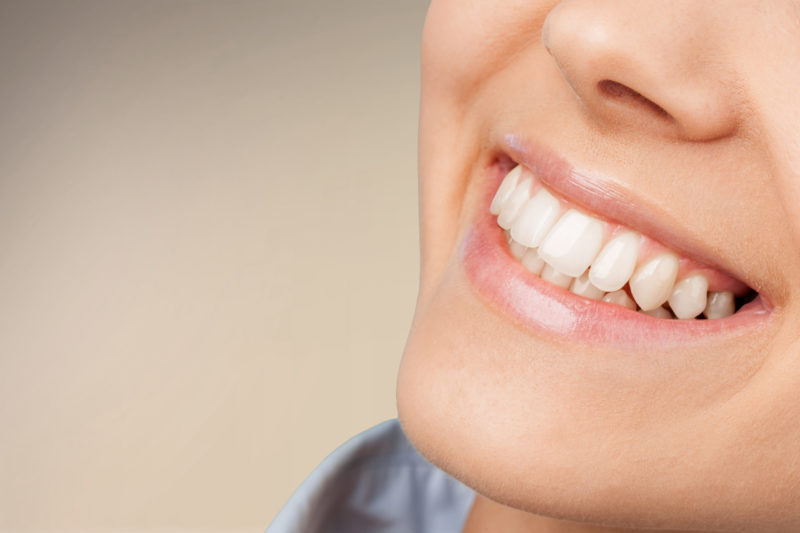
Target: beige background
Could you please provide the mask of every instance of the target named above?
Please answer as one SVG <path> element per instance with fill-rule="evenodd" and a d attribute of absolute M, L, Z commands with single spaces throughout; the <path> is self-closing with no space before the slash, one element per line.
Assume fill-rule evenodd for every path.
<path fill-rule="evenodd" d="M 351 435 L 395 414 L 393 381 L 413 308 L 417 280 L 416 155 L 419 36 L 427 2 L 413 0 L 198 2 L 171 0 L 12 2 L 0 2 L 0 477 L 0 530 L 263 530 L 294 488 L 328 452 Z"/>

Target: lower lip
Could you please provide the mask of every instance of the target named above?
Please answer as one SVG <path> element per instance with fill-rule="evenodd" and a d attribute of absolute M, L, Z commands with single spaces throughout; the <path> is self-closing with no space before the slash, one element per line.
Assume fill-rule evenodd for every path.
<path fill-rule="evenodd" d="M 489 203 L 503 173 L 498 169 L 490 191 L 482 205 L 481 214 L 476 217 L 464 238 L 461 256 L 466 275 L 477 292 L 488 304 L 506 315 L 526 329 L 567 341 L 629 349 L 650 349 L 727 339 L 756 333 L 767 325 L 771 314 L 758 297 L 730 317 L 713 320 L 696 320 L 660 319 L 616 305 L 587 299 L 560 288 L 530 273 L 510 253 L 502 230 L 489 212 Z"/>

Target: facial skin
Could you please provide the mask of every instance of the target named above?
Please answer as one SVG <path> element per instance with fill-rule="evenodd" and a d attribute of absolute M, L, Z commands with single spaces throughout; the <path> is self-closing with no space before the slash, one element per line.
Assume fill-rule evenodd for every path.
<path fill-rule="evenodd" d="M 736 0 L 639 0 L 491 1 L 433 0 L 424 31 L 420 155 L 422 274 L 418 305 L 397 384 L 400 420 L 413 443 L 427 458 L 480 493 L 468 526 L 507 531 L 591 531 L 590 524 L 614 528 L 719 531 L 800 531 L 800 275 L 800 2 Z M 523 323 L 483 294 L 467 274 L 463 250 L 498 184 L 486 170 L 507 152 L 508 135 L 548 150 L 588 175 L 603 180 L 669 232 L 682 251 L 696 250 L 760 293 L 770 312 L 755 328 L 644 347 L 566 338 Z M 620 95 L 602 90 L 609 82 L 624 89 Z"/>

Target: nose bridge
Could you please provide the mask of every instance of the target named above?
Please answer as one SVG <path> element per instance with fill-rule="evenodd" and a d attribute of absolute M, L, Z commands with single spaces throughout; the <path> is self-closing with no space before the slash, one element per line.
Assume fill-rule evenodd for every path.
<path fill-rule="evenodd" d="M 543 28 L 543 41 L 572 90 L 596 120 L 617 125 L 642 127 L 691 141 L 707 141 L 727 136 L 737 129 L 738 118 L 731 76 L 726 69 L 708 26 L 714 21 L 705 20 L 702 9 L 695 7 L 703 2 L 668 2 L 648 0 L 621 1 L 567 0 L 558 4 L 548 15 Z"/>

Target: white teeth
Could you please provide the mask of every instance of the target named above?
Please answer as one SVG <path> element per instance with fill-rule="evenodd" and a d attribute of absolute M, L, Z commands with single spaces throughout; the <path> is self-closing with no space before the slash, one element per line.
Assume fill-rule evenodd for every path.
<path fill-rule="evenodd" d="M 511 228 L 511 234 L 513 239 L 529 247 L 538 247 L 557 220 L 561 209 L 559 201 L 544 189 L 540 189 L 534 196 L 523 204 Z"/>
<path fill-rule="evenodd" d="M 533 274 L 540 275 L 545 265 L 544 261 L 540 258 L 536 249 L 528 249 L 525 254 L 522 258 L 521 261 L 524 267 Z"/>
<path fill-rule="evenodd" d="M 532 182 L 531 178 L 526 178 L 517 185 L 504 203 L 497 219 L 498 225 L 505 229 L 510 229 L 522 205 L 529 199 L 532 186 Z"/>
<path fill-rule="evenodd" d="M 640 311 L 641 313 L 646 314 L 653 317 L 665 319 L 669 319 L 673 318 L 673 314 L 670 311 L 663 307 L 658 307 L 648 311 Z"/>
<path fill-rule="evenodd" d="M 607 294 L 602 298 L 602 301 L 622 306 L 632 310 L 636 310 L 637 308 L 636 302 L 628 296 L 626 292 L 622 290 L 618 290 Z"/>
<path fill-rule="evenodd" d="M 597 254 L 602 244 L 605 223 L 572 209 L 562 216 L 545 238 L 539 250 L 539 254 L 546 262 L 557 270 L 572 277 L 580 276 L 589 266 Z"/>
<path fill-rule="evenodd" d="M 645 311 L 654 309 L 662 305 L 671 295 L 679 267 L 678 258 L 669 252 L 657 256 L 641 266 L 636 270 L 629 283 L 634 300 Z"/>
<path fill-rule="evenodd" d="M 510 252 L 530 272 L 547 281 L 581 296 L 622 306 L 642 313 L 659 318 L 694 318 L 702 313 L 709 319 L 725 318 L 735 313 L 735 297 L 731 291 L 708 292 L 708 282 L 704 275 L 696 274 L 676 282 L 679 265 L 679 259 L 672 253 L 662 253 L 636 268 L 642 236 L 633 230 L 620 233 L 603 246 L 606 223 L 572 208 L 563 213 L 560 201 L 542 187 L 531 197 L 534 186 L 533 178 L 519 164 L 505 176 L 491 203 L 490 212 L 497 216 L 497 224 L 503 228 Z M 630 294 L 622 289 L 628 283 Z M 671 310 L 662 306 L 668 302 Z"/>
<path fill-rule="evenodd" d="M 587 273 L 585 273 L 574 280 L 570 288 L 570 291 L 581 296 L 594 300 L 599 300 L 604 296 L 605 292 L 592 284 L 589 279 Z"/>
<path fill-rule="evenodd" d="M 503 206 L 506 202 L 518 184 L 522 171 L 521 165 L 518 165 L 508 173 L 503 180 L 494 197 L 490 206 L 490 213 L 497 216 L 501 211 Z"/>
<path fill-rule="evenodd" d="M 527 250 L 527 248 L 521 244 L 513 240 L 511 240 L 509 247 L 512 254 L 516 259 L 521 260 L 525 254 Z"/>
<path fill-rule="evenodd" d="M 712 292 L 708 293 L 708 300 L 703 314 L 709 319 L 714 319 L 725 318 L 735 313 L 735 302 L 733 293 L 730 291 L 723 291 L 719 292 Z"/>
<path fill-rule="evenodd" d="M 687 277 L 677 282 L 668 300 L 671 310 L 677 317 L 682 319 L 693 318 L 702 313 L 706 306 L 707 301 L 708 283 L 707 279 L 702 274 L 696 274 Z"/>
<path fill-rule="evenodd" d="M 548 264 L 545 264 L 540 276 L 543 280 L 548 281 L 562 288 L 568 288 L 572 282 L 573 278 L 556 270 Z"/>
<path fill-rule="evenodd" d="M 589 278 L 594 285 L 600 289 L 610 292 L 621 289 L 628 281 L 633 273 L 637 261 L 640 239 L 640 234 L 633 232 L 626 232 L 614 238 L 605 245 L 592 263 L 589 273 Z"/>

